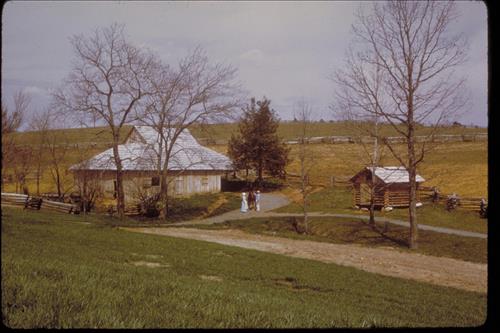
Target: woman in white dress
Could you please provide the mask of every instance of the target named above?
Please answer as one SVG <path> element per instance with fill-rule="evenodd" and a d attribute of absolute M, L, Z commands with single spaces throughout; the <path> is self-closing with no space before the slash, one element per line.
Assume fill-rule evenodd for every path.
<path fill-rule="evenodd" d="M 248 210 L 248 205 L 247 201 L 246 194 L 244 191 L 242 194 L 241 211 L 241 212 L 246 213 Z"/>
<path fill-rule="evenodd" d="M 256 211 L 260 211 L 260 201 L 261 195 L 259 190 L 257 190 L 255 196 L 255 205 Z"/>

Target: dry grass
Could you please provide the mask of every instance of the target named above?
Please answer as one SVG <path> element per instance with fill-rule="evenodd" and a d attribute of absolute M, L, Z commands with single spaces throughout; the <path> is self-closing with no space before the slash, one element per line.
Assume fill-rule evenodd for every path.
<path fill-rule="evenodd" d="M 437 147 L 427 154 L 418 171 L 426 179 L 425 186 L 438 186 L 443 194 L 455 192 L 463 196 L 487 197 L 488 168 L 487 145 L 484 141 L 474 143 L 448 143 Z M 315 144 L 308 146 L 317 157 L 316 164 L 312 171 L 311 181 L 316 184 L 328 185 L 332 175 L 339 179 L 347 179 L 361 169 L 368 162 L 362 145 L 346 144 L 329 145 L 325 144 Z M 293 160 L 287 171 L 293 173 L 299 173 L 299 162 L 297 158 L 298 147 L 292 145 L 291 156 Z M 392 165 L 396 166 L 401 164 L 386 152 L 385 156 L 382 160 L 382 164 L 387 166 Z"/>
<path fill-rule="evenodd" d="M 349 122 L 314 122 L 309 124 L 306 132 L 306 136 L 316 137 L 319 136 L 352 136 L 354 127 Z M 199 126 L 194 126 L 190 127 L 190 131 L 196 138 L 209 138 L 215 140 L 228 140 L 233 133 L 237 133 L 239 126 L 235 123 L 228 123 L 224 124 L 214 124 Z M 277 131 L 278 136 L 286 140 L 295 139 L 300 131 L 302 126 L 301 122 L 281 121 Z M 484 133 L 488 131 L 484 128 L 464 127 L 451 127 L 443 127 L 438 129 L 439 134 L 460 135 L 465 134 Z M 387 136 L 398 136 L 399 134 L 389 124 L 384 124 L 379 127 L 380 135 Z M 418 126 L 416 130 L 417 135 L 428 135 L 433 129 L 423 126 Z"/>
<path fill-rule="evenodd" d="M 419 170 L 420 174 L 426 179 L 425 186 L 438 186 L 443 193 L 450 193 L 455 192 L 463 196 L 487 197 L 487 142 L 457 142 L 442 144 L 427 155 Z M 312 144 L 308 147 L 316 157 L 315 166 L 312 171 L 311 178 L 313 184 L 326 185 L 330 184 L 331 176 L 341 179 L 346 179 L 354 174 L 368 163 L 366 149 L 372 149 L 358 144 Z M 104 142 L 108 139 L 108 133 L 101 128 L 96 129 L 78 129 L 56 130 L 64 140 L 71 143 L 84 142 Z M 197 137 L 207 137 L 207 133 L 212 133 L 208 136 L 218 138 L 229 137 L 232 132 L 237 129 L 236 124 L 218 124 L 208 126 L 208 130 L 203 131 L 196 127 L 191 129 L 192 133 Z M 348 135 L 340 124 L 330 123 L 315 123 L 313 127 L 315 136 L 324 135 Z M 291 155 L 292 161 L 287 170 L 291 174 L 299 174 L 298 147 L 292 144 Z M 55 188 L 49 172 L 45 170 L 40 187 L 40 192 L 54 192 Z M 282 137 L 291 138 L 295 135 L 294 128 L 298 125 L 293 123 L 284 123 L 280 125 L 279 133 Z M 459 134 L 469 132 L 484 132 L 484 129 L 464 128 L 451 128 L 446 128 L 447 134 Z M 16 133 L 20 142 L 25 143 L 33 143 L 35 132 Z M 385 151 L 382 161 L 382 165 L 400 165 L 391 155 L 389 151 Z M 78 156 L 76 150 L 68 152 L 64 167 L 68 167 L 77 161 Z M 210 148 L 227 155 L 227 145 L 216 145 Z M 37 189 L 32 175 L 27 184 L 31 194 Z M 89 158 L 105 149 L 97 147 L 86 152 Z M 68 184 L 72 181 L 72 175 L 68 171 L 62 176 Z M 15 184 L 5 184 L 5 191 L 15 191 Z M 425 127 L 420 130 L 425 132 Z"/>
<path fill-rule="evenodd" d="M 463 143 L 462 142 L 441 144 L 427 154 L 419 169 L 419 173 L 426 179 L 425 186 L 438 186 L 443 194 L 455 192 L 462 196 L 481 197 L 487 197 L 488 189 L 488 165 L 487 142 Z M 332 175 L 339 180 L 344 180 L 352 176 L 368 163 L 367 154 L 364 147 L 358 144 L 310 144 L 308 147 L 316 157 L 315 164 L 311 174 L 311 183 L 319 185 L 330 185 Z M 292 144 L 290 156 L 292 160 L 287 169 L 288 173 L 297 174 L 301 171 L 298 157 L 298 146 Z M 394 165 L 400 165 L 398 161 L 386 150 L 382 159 L 382 164 L 387 166 Z M 227 145 L 217 145 L 209 147 L 221 153 L 227 153 Z"/>

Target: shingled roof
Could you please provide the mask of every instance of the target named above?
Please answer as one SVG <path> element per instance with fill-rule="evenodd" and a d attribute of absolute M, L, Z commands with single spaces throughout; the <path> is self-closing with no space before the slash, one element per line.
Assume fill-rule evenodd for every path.
<path fill-rule="evenodd" d="M 169 162 L 169 170 L 216 170 L 220 171 L 233 170 L 231 160 L 227 157 L 210 149 L 200 145 L 186 128 L 180 134 L 173 147 Z M 147 126 L 135 126 L 135 129 L 142 139 L 141 142 L 129 140 L 124 144 L 118 146 L 120 156 L 122 160 L 123 170 L 144 171 L 155 171 L 158 159 L 159 135 L 154 128 Z M 113 154 L 113 149 L 111 148 L 88 160 L 76 165 L 71 166 L 69 170 L 116 170 Z M 164 151 L 162 154 L 162 160 L 166 159 Z"/>
<path fill-rule="evenodd" d="M 409 183 L 409 174 L 406 168 L 402 167 L 375 167 L 374 174 L 381 180 L 386 184 L 397 183 Z M 372 172 L 373 167 L 367 167 L 359 173 L 350 179 L 352 181 L 361 173 L 367 171 Z M 424 182 L 426 180 L 418 174 L 416 176 L 416 183 Z"/>

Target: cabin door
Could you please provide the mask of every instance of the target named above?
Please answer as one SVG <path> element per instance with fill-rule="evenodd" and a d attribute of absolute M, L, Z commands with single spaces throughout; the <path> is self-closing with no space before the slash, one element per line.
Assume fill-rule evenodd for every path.
<path fill-rule="evenodd" d="M 360 204 L 363 205 L 370 205 L 371 194 L 371 190 L 369 185 L 367 184 L 362 184 L 364 183 L 360 184 Z"/>

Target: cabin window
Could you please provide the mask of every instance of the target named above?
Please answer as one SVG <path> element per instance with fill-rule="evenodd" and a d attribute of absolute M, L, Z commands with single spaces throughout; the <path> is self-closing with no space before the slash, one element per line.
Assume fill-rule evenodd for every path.
<path fill-rule="evenodd" d="M 160 178 L 159 176 L 155 176 L 151 178 L 151 186 L 159 186 L 160 184 Z"/>
<path fill-rule="evenodd" d="M 209 185 L 209 181 L 208 176 L 205 176 L 201 177 L 201 185 L 202 191 L 208 191 Z"/>
<path fill-rule="evenodd" d="M 182 194 L 183 190 L 183 178 L 179 177 L 177 177 L 175 181 L 175 193 L 178 194 Z"/>

